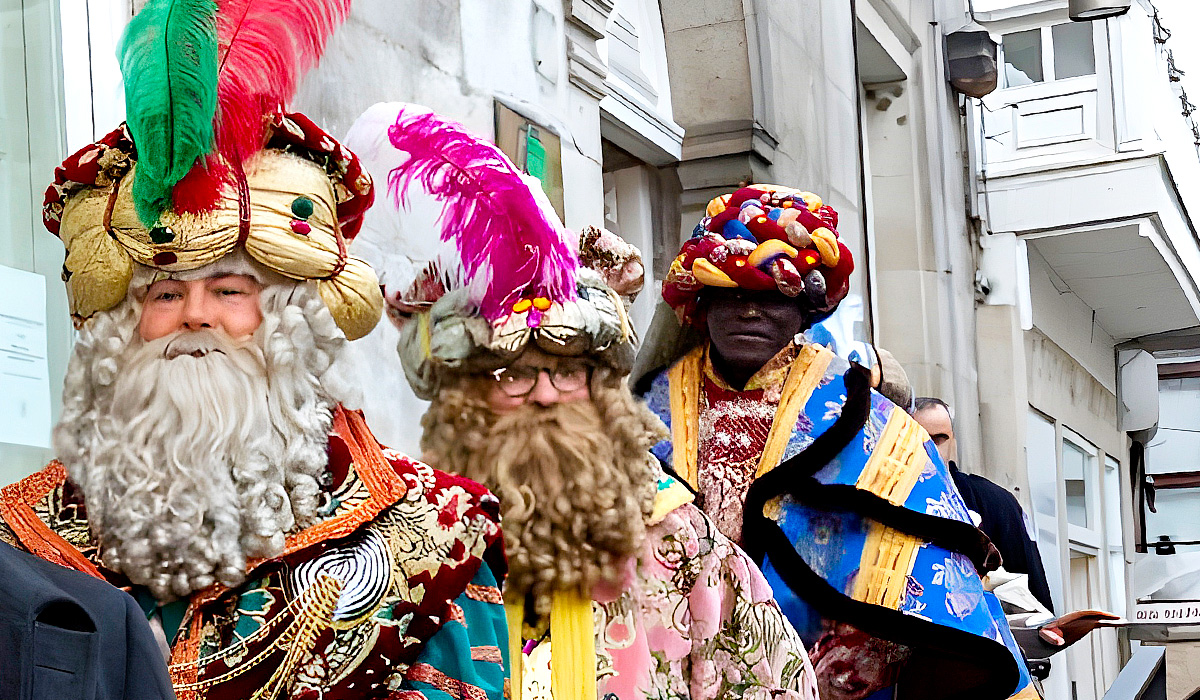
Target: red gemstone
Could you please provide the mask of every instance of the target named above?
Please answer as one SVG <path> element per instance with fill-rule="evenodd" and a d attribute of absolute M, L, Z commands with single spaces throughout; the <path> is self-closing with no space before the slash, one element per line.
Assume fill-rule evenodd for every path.
<path fill-rule="evenodd" d="M 295 234 L 308 235 L 311 230 L 309 223 L 305 221 L 297 219 L 293 219 L 290 223 L 291 228 Z"/>
<path fill-rule="evenodd" d="M 154 264 L 160 266 L 174 264 L 177 260 L 177 255 L 173 252 L 162 252 L 154 255 L 152 261 Z"/>

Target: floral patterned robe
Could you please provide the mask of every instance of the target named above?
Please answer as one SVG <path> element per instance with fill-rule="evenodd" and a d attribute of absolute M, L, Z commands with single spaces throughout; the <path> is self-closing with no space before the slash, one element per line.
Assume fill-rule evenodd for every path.
<path fill-rule="evenodd" d="M 158 616 L 172 641 L 169 671 L 179 700 L 250 698 L 436 700 L 466 698 L 501 700 L 507 675 L 502 652 L 507 636 L 499 588 L 505 570 L 495 497 L 476 483 L 443 473 L 378 445 L 359 414 L 337 408 L 329 445 L 331 482 L 322 495 L 319 523 L 288 535 L 284 553 L 275 559 L 251 562 L 248 580 L 233 591 L 217 584 L 190 597 L 169 625 L 171 605 L 156 609 L 147 592 L 136 597 L 150 600 L 148 615 Z M 103 550 L 89 531 L 85 502 L 57 461 L 40 472 L 0 490 L 0 539 L 44 558 L 128 588 L 128 581 L 103 566 Z"/>
<path fill-rule="evenodd" d="M 592 592 L 596 633 L 598 697 L 604 700 L 764 700 L 775 698 L 794 700 L 817 700 L 814 672 L 798 636 L 780 611 L 763 576 L 746 554 L 717 530 L 712 521 L 693 504 L 690 491 L 665 473 L 660 479 L 655 513 L 648 525 L 641 554 L 636 561 L 630 559 L 623 584 L 599 586 Z M 526 645 L 522 700 L 550 699 L 550 652 L 553 645 L 552 640 Z"/>

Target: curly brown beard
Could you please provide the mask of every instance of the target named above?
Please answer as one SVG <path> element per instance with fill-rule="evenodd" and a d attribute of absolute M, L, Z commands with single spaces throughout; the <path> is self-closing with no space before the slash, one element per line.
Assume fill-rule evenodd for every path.
<path fill-rule="evenodd" d="M 528 403 L 511 414 L 495 415 L 479 397 L 483 388 L 470 378 L 440 392 L 423 418 L 425 457 L 435 466 L 486 484 L 500 499 L 510 572 L 505 591 L 529 593 L 537 615 L 547 615 L 552 591 L 576 588 L 586 591 L 599 580 L 616 580 L 620 565 L 639 550 L 653 504 L 658 468 L 648 449 L 666 434 L 662 423 L 630 394 L 629 389 L 602 369 L 597 369 L 592 381 L 592 399 L 544 407 Z"/>

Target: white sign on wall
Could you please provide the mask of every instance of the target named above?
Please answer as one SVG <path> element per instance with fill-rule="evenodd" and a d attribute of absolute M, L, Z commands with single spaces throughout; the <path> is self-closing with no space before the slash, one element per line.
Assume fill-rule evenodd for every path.
<path fill-rule="evenodd" d="M 0 265 L 0 442 L 21 445 L 46 448 L 50 446 L 51 414 L 47 351 L 45 281 L 41 275 Z"/>
<path fill-rule="evenodd" d="M 1136 603 L 1132 622 L 1139 623 L 1162 624 L 1200 624 L 1200 601 L 1186 601 L 1184 602 L 1170 602 Z"/>

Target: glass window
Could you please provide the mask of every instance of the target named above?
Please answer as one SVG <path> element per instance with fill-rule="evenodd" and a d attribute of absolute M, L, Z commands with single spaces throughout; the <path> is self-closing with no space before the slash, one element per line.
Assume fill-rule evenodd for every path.
<path fill-rule="evenodd" d="M 1105 455 L 1104 464 L 1104 501 L 1106 542 L 1109 556 L 1109 587 L 1110 591 L 1109 610 L 1124 616 L 1125 602 L 1125 591 L 1121 503 L 1121 480 L 1119 463 L 1109 455 Z"/>
<path fill-rule="evenodd" d="M 1055 609 L 1064 610 L 1062 573 L 1058 527 L 1056 443 L 1055 425 L 1031 409 L 1028 414 L 1026 436 L 1026 458 L 1033 518 L 1037 534 L 1036 541 L 1044 566 Z"/>
<path fill-rule="evenodd" d="M 1095 74 L 1095 60 L 1092 36 L 1092 27 L 1090 22 L 1071 22 L 1051 27 L 1052 34 L 1054 77 L 1057 80 Z"/>
<path fill-rule="evenodd" d="M 1154 511 L 1150 511 L 1151 499 L 1147 498 L 1143 512 L 1146 539 L 1149 544 L 1167 540 L 1177 542 L 1200 541 L 1200 464 L 1196 457 L 1200 452 L 1200 423 L 1196 418 L 1200 413 L 1200 378 L 1185 376 L 1159 379 L 1160 425 L 1157 433 L 1147 446 L 1146 459 L 1147 477 L 1153 481 L 1153 499 Z"/>
<path fill-rule="evenodd" d="M 1043 81 L 1041 34 L 1040 28 L 1004 35 L 1002 42 L 1005 83 L 1006 87 L 1015 87 Z"/>
<path fill-rule="evenodd" d="M 1094 457 L 1067 439 L 1064 439 L 1062 445 L 1062 471 L 1066 493 L 1066 512 L 1068 524 L 1089 528 L 1089 520 L 1087 496 L 1088 482 L 1088 473 L 1091 467 L 1090 462 Z"/>

